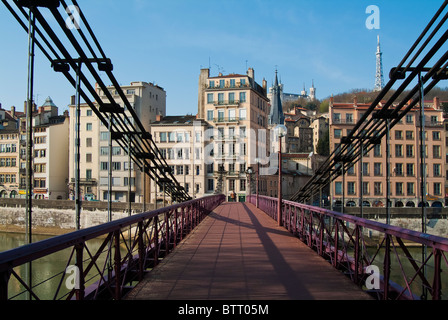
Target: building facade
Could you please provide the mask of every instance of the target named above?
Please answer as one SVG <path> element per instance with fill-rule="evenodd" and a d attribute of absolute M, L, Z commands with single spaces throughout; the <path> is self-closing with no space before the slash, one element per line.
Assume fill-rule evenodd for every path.
<path fill-rule="evenodd" d="M 80 188 L 82 200 L 91 200 L 108 201 L 109 192 L 109 164 L 112 169 L 112 176 L 111 197 L 112 201 L 125 202 L 129 201 L 142 203 L 144 201 L 149 201 L 150 188 L 148 179 L 144 179 L 144 175 L 129 159 L 128 152 L 119 146 L 116 141 L 112 141 L 112 150 L 109 150 L 109 133 L 107 127 L 93 112 L 87 104 L 81 104 L 80 119 Z M 166 93 L 163 88 L 151 83 L 141 82 L 133 82 L 129 85 L 121 87 L 128 101 L 147 132 L 151 131 L 151 123 L 155 121 L 157 115 L 166 115 Z M 70 146 L 69 151 L 70 165 L 69 169 L 70 185 L 70 198 L 74 199 L 75 181 L 75 116 L 72 116 L 70 122 Z M 126 106 L 114 87 L 108 87 L 110 94 L 121 107 Z M 95 90 L 103 101 L 108 101 L 105 92 L 97 86 Z M 70 106 L 70 114 L 75 115 L 76 107 L 73 100 Z M 132 122 L 133 120 L 129 111 L 125 107 L 125 113 Z M 112 152 L 112 163 L 109 163 L 109 152 Z M 129 165 L 131 169 L 129 177 Z M 129 193 L 129 183 L 131 187 Z"/>
<path fill-rule="evenodd" d="M 205 120 L 199 119 L 192 115 L 187 115 L 183 116 L 158 116 L 155 122 L 151 126 L 151 134 L 159 149 L 161 156 L 166 162 L 176 179 L 189 195 L 195 198 L 200 198 L 214 193 L 216 186 L 214 167 L 205 157 L 208 148 L 213 146 L 210 142 L 205 139 L 209 125 Z M 172 200 L 168 197 L 164 197 L 162 185 L 156 188 L 154 181 L 151 181 L 151 203 L 155 198 L 159 202 L 163 202 L 163 198 L 167 203 Z"/>
<path fill-rule="evenodd" d="M 33 198 L 38 199 L 48 199 L 52 200 L 68 198 L 68 183 L 69 123 L 69 116 L 67 112 L 62 115 L 58 115 L 58 108 L 49 96 L 43 105 L 34 109 L 32 116 L 33 128 L 33 151 L 32 168 L 33 172 L 32 187 Z M 24 198 L 26 195 L 26 169 L 27 165 L 26 150 L 26 140 L 27 136 L 26 121 L 26 116 L 22 113 L 18 117 L 20 135 L 19 188 L 20 197 Z"/>
<path fill-rule="evenodd" d="M 198 118 L 206 121 L 209 125 L 207 131 L 206 144 L 209 140 L 211 144 L 205 157 L 209 172 L 214 172 L 216 182 L 215 192 L 224 194 L 228 196 L 235 192 L 238 200 L 242 200 L 255 190 L 255 182 L 251 177 L 258 163 L 262 164 L 260 168 L 260 180 L 264 176 L 262 168 L 270 165 L 270 149 L 270 137 L 268 127 L 268 118 L 270 106 L 270 102 L 267 96 L 267 85 L 265 79 L 260 86 L 255 80 L 255 71 L 250 67 L 246 74 L 235 74 L 210 76 L 210 69 L 202 69 L 199 78 Z"/>
<path fill-rule="evenodd" d="M 415 207 L 422 206 L 420 158 L 420 109 L 417 105 L 398 123 L 391 129 L 389 146 L 390 150 L 390 190 L 389 197 L 391 207 Z M 344 206 L 360 206 L 361 192 L 364 206 L 381 207 L 386 206 L 387 175 L 386 170 L 387 163 L 386 153 L 387 143 L 386 139 L 382 139 L 381 144 L 376 145 L 372 150 L 363 156 L 362 165 L 359 161 L 346 172 L 344 180 L 341 176 L 332 183 L 333 205 L 340 206 L 344 198 Z M 445 201 L 445 181 L 444 170 L 446 150 L 446 145 L 443 140 L 445 129 L 443 123 L 443 114 L 437 98 L 432 101 L 425 102 L 425 144 L 426 197 L 427 205 L 437 207 L 444 205 Z M 347 136 L 357 122 L 371 105 L 357 103 L 355 99 L 354 103 L 336 103 L 330 102 L 330 153 L 340 146 L 342 136 Z M 362 182 L 359 178 L 362 169 Z"/>

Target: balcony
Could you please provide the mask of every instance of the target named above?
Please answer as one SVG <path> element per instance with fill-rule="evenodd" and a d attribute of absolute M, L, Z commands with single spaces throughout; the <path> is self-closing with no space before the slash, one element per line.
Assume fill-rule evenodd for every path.
<path fill-rule="evenodd" d="M 442 128 L 444 127 L 444 122 L 440 121 L 425 121 L 424 124 L 425 127 Z M 416 126 L 419 127 L 421 126 L 421 122 L 420 121 L 416 121 Z"/>
<path fill-rule="evenodd" d="M 234 100 L 220 100 L 211 102 L 208 103 L 214 103 L 212 104 L 216 107 L 228 107 L 226 106 L 238 107 L 240 105 L 240 101 Z"/>
<path fill-rule="evenodd" d="M 240 120 L 239 117 L 217 117 L 219 118 L 214 118 L 213 121 L 215 123 L 231 123 L 235 124 L 239 123 Z"/>
<path fill-rule="evenodd" d="M 97 179 L 89 178 L 83 178 L 79 179 L 79 184 L 82 185 L 90 186 L 97 185 Z M 76 179 L 75 178 L 71 178 L 71 182 L 73 185 L 76 181 Z"/>

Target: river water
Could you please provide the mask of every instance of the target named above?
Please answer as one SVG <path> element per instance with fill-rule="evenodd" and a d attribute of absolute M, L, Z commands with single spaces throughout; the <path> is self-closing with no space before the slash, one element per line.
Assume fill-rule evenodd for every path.
<path fill-rule="evenodd" d="M 70 262 L 67 261 L 73 249 L 69 248 L 33 261 L 31 266 L 33 285 L 36 286 L 34 290 L 41 300 L 52 300 L 56 288 L 57 288 L 61 282 L 59 298 L 68 292 L 65 281 L 61 283 L 62 273 Z M 14 233 L 0 232 L 0 252 L 12 249 L 26 244 L 26 236 L 22 233 Z M 23 300 L 28 299 L 27 294 L 23 293 L 24 287 L 11 275 L 8 291 L 9 298 L 17 300 Z M 14 269 L 28 284 L 28 267 L 24 265 Z M 88 242 L 89 250 L 95 252 L 103 241 L 94 239 Z M 52 237 L 47 235 L 41 235 L 33 234 L 33 242 L 37 242 Z M 72 264 L 74 264 L 74 258 L 72 258 Z M 46 279 L 53 278 L 50 280 Z"/>

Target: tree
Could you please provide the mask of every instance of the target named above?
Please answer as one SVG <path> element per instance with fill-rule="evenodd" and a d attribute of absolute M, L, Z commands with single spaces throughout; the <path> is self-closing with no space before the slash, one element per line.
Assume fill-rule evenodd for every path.
<path fill-rule="evenodd" d="M 329 131 L 326 131 L 324 135 L 319 139 L 317 146 L 317 150 L 316 150 L 319 155 L 325 156 L 329 156 L 330 152 L 330 146 L 329 135 Z"/>

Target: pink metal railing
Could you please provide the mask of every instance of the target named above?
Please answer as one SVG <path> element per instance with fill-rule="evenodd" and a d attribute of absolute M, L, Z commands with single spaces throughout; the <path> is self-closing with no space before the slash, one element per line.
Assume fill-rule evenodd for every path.
<path fill-rule="evenodd" d="M 30 299 L 73 299 L 81 300 L 86 299 L 119 299 L 129 291 L 131 284 L 140 281 L 147 270 L 157 265 L 159 261 L 175 248 L 178 243 L 192 230 L 197 226 L 202 219 L 225 200 L 224 195 L 215 195 L 178 204 L 156 210 L 135 215 L 129 217 L 45 240 L 0 253 L 0 300 L 5 300 L 13 298 L 23 299 L 24 294 L 28 294 Z M 30 285 L 19 270 L 23 266 L 43 257 L 48 257 L 63 250 L 69 250 L 70 254 L 66 254 L 66 266 L 76 266 L 78 272 L 74 273 L 77 285 L 69 288 L 66 285 L 71 275 L 64 269 L 36 284 Z M 43 285 L 48 281 L 55 281 L 50 298 L 47 291 L 44 298 L 40 293 L 39 287 Z M 14 297 L 7 291 L 11 286 L 23 288 L 22 292 Z M 94 248 L 88 242 L 93 239 L 100 239 L 100 245 Z"/>
<path fill-rule="evenodd" d="M 441 270 L 448 268 L 448 239 L 377 222 L 312 206 L 289 201 L 283 200 L 282 211 L 282 225 L 320 255 L 326 259 L 335 267 L 343 271 L 358 285 L 379 299 L 442 299 L 442 283 L 445 288 L 448 284 L 448 275 Z M 278 199 L 264 196 L 258 196 L 258 207 L 277 221 L 277 209 Z M 257 197 L 253 195 L 248 197 L 248 201 L 256 205 Z M 372 266 L 376 266 L 379 273 L 372 273 Z M 375 276 L 379 284 L 375 285 Z"/>

